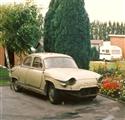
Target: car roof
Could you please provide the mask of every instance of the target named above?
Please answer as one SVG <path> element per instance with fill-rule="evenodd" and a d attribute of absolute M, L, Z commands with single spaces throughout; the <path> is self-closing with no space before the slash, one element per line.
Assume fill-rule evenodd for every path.
<path fill-rule="evenodd" d="M 65 54 L 55 53 L 32 53 L 34 54 L 30 54 L 30 56 L 38 56 L 42 58 L 42 59 L 52 57 L 70 57 L 71 59 L 71 56 Z"/>

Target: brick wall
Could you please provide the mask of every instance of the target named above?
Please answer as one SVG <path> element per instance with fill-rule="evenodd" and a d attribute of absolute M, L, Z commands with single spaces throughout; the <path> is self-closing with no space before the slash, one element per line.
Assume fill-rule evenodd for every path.
<path fill-rule="evenodd" d="M 109 35 L 110 37 L 111 45 L 115 45 L 120 47 L 122 50 L 124 60 L 125 58 L 125 35 Z"/>
<path fill-rule="evenodd" d="M 4 50 L 2 46 L 0 46 L 0 65 L 5 66 L 5 59 Z M 15 65 L 18 65 L 22 63 L 22 62 L 25 57 L 25 55 L 23 55 L 23 53 L 21 58 L 15 54 L 14 53 L 14 57 Z"/>

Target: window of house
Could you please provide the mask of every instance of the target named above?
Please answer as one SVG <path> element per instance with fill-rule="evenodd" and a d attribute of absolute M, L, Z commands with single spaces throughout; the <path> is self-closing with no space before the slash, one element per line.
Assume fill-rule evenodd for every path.
<path fill-rule="evenodd" d="M 106 53 L 109 53 L 109 50 L 106 50 Z"/>
<path fill-rule="evenodd" d="M 112 50 L 112 54 L 120 54 L 120 50 Z"/>

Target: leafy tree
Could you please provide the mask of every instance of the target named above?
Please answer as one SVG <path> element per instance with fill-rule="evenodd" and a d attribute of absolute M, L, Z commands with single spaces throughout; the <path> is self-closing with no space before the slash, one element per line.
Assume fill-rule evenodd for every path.
<path fill-rule="evenodd" d="M 101 23 L 103 22 L 95 21 L 91 23 L 90 31 L 91 39 L 103 39 L 105 41 L 109 40 L 109 34 L 116 34 L 117 35 L 118 34 L 125 35 L 125 23 L 121 22 L 123 23 L 115 22 L 110 22 L 112 21 Z"/>
<path fill-rule="evenodd" d="M 0 41 L 8 50 L 10 57 L 10 62 L 12 66 L 14 63 L 14 53 L 21 54 L 21 53 L 30 52 L 30 48 L 36 44 L 39 39 L 40 41 L 40 39 L 42 35 L 42 17 L 35 5 L 29 6 L 28 4 L 26 5 L 18 4 L 20 5 L 3 5 L 0 7 L 1 11 L 1 16 L 2 16 L 0 20 L 1 24 L 0 29 L 1 37 L 1 41 Z"/>
<path fill-rule="evenodd" d="M 50 31 L 49 32 L 50 34 L 53 30 L 52 38 L 54 38 L 54 48 L 52 51 L 60 53 L 62 53 L 70 55 L 75 59 L 79 67 L 82 68 L 88 69 L 89 68 L 90 50 L 90 38 L 89 29 L 90 25 L 89 24 L 89 20 L 88 15 L 84 7 L 84 0 L 64 0 L 59 2 L 58 7 L 57 6 L 54 14 L 52 18 L 51 16 L 51 20 L 50 24 L 54 27 L 51 28 L 54 28 Z M 49 19 L 46 19 L 46 21 L 48 20 L 49 22 Z M 51 44 L 51 42 L 49 43 L 48 41 L 48 44 Z M 54 2 L 56 3 L 58 0 Z M 51 11 L 51 9 L 48 10 Z M 48 51 L 47 48 L 46 50 Z M 46 39 L 45 40 L 46 42 Z"/>

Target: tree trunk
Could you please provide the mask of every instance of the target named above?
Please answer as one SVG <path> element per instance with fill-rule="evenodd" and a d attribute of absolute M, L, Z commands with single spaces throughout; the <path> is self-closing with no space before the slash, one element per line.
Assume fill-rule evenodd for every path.
<path fill-rule="evenodd" d="M 8 68 L 10 69 L 10 62 L 7 49 L 8 48 L 4 47 L 5 53 L 6 62 L 5 62 Z"/>
<path fill-rule="evenodd" d="M 14 52 L 9 50 L 8 49 L 8 53 L 10 62 L 10 67 L 13 67 L 15 62 L 14 59 Z"/>

